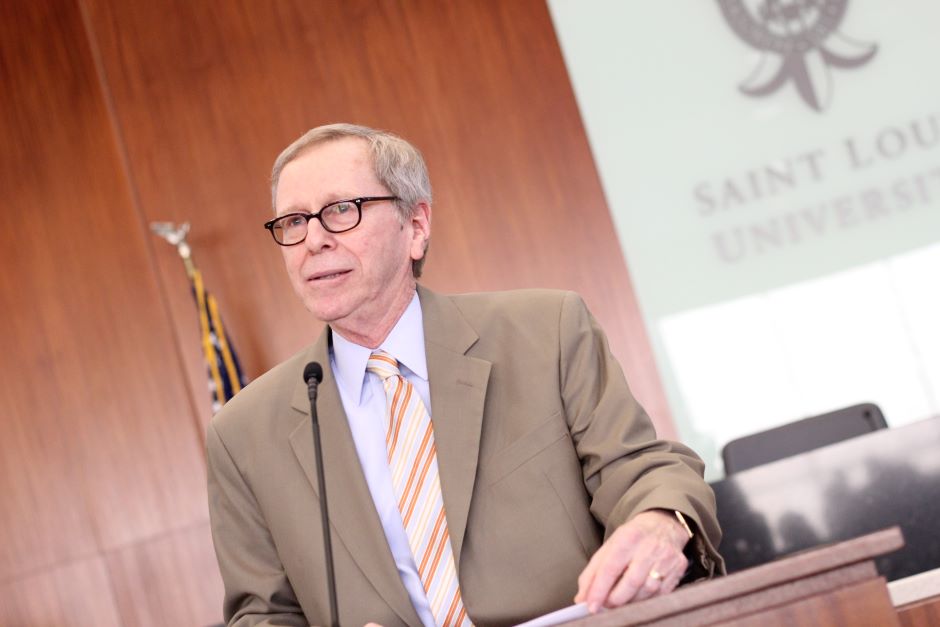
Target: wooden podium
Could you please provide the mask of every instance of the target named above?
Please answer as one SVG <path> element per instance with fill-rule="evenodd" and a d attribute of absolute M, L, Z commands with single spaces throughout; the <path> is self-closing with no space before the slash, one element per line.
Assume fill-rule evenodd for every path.
<path fill-rule="evenodd" d="M 901 548 L 904 544 L 900 529 L 894 527 L 889 529 L 840 543 L 816 549 L 709 581 L 692 584 L 667 595 L 651 599 L 566 624 L 589 627 L 641 625 L 725 625 L 767 627 L 778 625 L 794 626 L 861 625 L 891 626 L 900 624 L 897 612 L 892 604 L 884 578 L 877 573 L 873 558 Z"/>

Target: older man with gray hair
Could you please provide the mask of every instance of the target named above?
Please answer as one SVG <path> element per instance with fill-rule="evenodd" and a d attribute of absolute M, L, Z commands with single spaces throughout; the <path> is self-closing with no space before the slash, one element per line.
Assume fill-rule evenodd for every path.
<path fill-rule="evenodd" d="M 271 177 L 275 217 L 265 224 L 281 251 L 294 290 L 315 318 L 328 324 L 318 341 L 247 386 L 213 418 L 207 437 L 211 526 L 225 587 L 224 616 L 231 625 L 326 623 L 329 614 L 313 448 L 304 367 L 310 360 L 323 364 L 319 411 L 341 623 L 399 625 L 500 625 L 518 622 L 579 600 L 593 610 L 667 593 L 683 581 L 710 576 L 722 570 L 713 494 L 702 478 L 702 461 L 684 445 L 657 440 L 648 417 L 632 396 L 603 333 L 578 296 L 569 292 L 530 290 L 445 296 L 417 285 L 431 233 L 431 189 L 426 167 L 418 149 L 392 134 L 346 123 L 313 128 L 277 158 Z"/>

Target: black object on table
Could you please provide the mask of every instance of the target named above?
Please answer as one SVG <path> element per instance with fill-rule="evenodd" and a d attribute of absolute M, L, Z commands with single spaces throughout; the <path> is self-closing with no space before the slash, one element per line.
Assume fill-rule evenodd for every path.
<path fill-rule="evenodd" d="M 895 428 L 881 430 L 741 472 L 712 484 L 718 504 L 718 518 L 724 535 L 719 550 L 725 559 L 730 573 L 806 549 L 856 537 L 895 525 L 901 526 L 905 541 L 905 548 L 876 560 L 879 572 L 890 581 L 940 567 L 940 421 L 938 417 Z"/>

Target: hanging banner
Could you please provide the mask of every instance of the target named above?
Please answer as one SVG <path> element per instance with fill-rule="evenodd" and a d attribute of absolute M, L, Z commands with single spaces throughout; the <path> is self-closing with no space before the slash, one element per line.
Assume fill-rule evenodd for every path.
<path fill-rule="evenodd" d="M 629 3 L 612 0 L 549 0 L 549 7 L 680 434 L 707 454 L 715 473 L 720 446 L 730 438 L 843 405 L 872 401 L 880 403 L 891 425 L 940 414 L 940 338 L 927 321 L 940 319 L 940 300 L 922 293 L 940 277 L 940 85 L 935 61 L 940 58 L 940 4 L 930 0 L 878 3 L 855 0 L 732 0 Z"/>

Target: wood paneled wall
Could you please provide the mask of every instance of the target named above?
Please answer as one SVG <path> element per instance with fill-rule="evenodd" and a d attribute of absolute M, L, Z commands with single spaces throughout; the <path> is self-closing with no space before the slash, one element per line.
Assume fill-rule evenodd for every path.
<path fill-rule="evenodd" d="M 269 214 L 268 171 L 279 150 L 312 125 L 346 120 L 393 130 L 423 148 L 435 188 L 433 236 L 425 283 L 444 292 L 539 286 L 577 289 L 603 324 L 635 390 L 667 436 L 674 434 L 646 337 L 546 6 L 542 0 L 439 2 L 435 0 L 316 2 L 303 0 L 207 2 L 186 0 L 26 0 L 0 3 L 0 190 L 0 313 L 0 400 L 3 434 L 0 445 L 0 625 L 198 625 L 219 620 L 221 591 L 209 537 L 205 502 L 203 432 L 211 413 L 189 286 L 175 250 L 149 233 L 150 220 L 191 221 L 190 241 L 209 288 L 215 293 L 249 376 L 256 376 L 312 340 L 320 329 L 293 296 L 273 242 L 260 226 Z"/>

